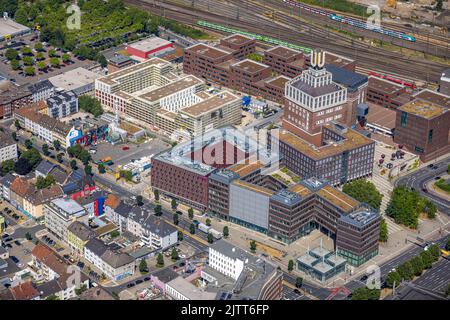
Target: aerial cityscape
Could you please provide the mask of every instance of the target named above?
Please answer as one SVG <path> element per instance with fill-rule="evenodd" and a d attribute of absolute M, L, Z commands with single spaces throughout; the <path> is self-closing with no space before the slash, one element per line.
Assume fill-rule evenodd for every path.
<path fill-rule="evenodd" d="M 247 301 L 226 311 L 186 303 L 179 315 L 229 316 L 264 315 L 270 310 L 270 301 L 313 300 L 450 300 L 450 1 L 443 0 L 0 0 L 0 248 L 0 300 L 197 300 L 233 303 Z M 262 300 L 262 304 L 248 304 L 248 300 Z"/>

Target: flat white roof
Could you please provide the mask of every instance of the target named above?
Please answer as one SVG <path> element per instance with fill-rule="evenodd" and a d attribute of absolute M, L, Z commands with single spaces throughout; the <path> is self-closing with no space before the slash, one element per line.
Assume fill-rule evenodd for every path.
<path fill-rule="evenodd" d="M 81 67 L 80 67 L 52 77 L 48 79 L 55 87 L 62 88 L 66 90 L 73 90 L 95 82 L 95 80 L 101 77 L 101 75 Z"/>
<path fill-rule="evenodd" d="M 18 23 L 11 19 L 6 19 L 6 20 L 1 17 L 0 18 L 0 37 L 6 37 L 4 36 L 9 35 L 13 36 L 17 34 L 26 32 L 30 30 L 29 28 L 25 26 Z"/>
<path fill-rule="evenodd" d="M 152 37 L 133 43 L 129 44 L 129 47 L 139 50 L 143 52 L 148 52 L 150 51 L 169 44 L 173 44 L 171 42 L 161 38 L 157 37 Z"/>

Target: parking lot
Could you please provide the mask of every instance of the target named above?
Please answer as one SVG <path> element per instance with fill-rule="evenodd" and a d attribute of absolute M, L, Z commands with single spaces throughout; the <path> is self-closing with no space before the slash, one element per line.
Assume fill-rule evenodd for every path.
<path fill-rule="evenodd" d="M 107 157 L 111 157 L 113 162 L 114 162 L 113 167 L 124 165 L 131 162 L 133 160 L 137 160 L 143 157 L 147 157 L 153 155 L 155 155 L 161 152 L 170 148 L 171 146 L 167 143 L 157 138 L 153 138 L 155 139 L 151 139 L 147 142 L 139 144 L 132 143 L 112 145 L 104 142 L 97 145 L 95 154 L 92 154 L 92 159 L 96 162 Z"/>
<path fill-rule="evenodd" d="M 68 54 L 71 56 L 71 62 L 66 64 L 62 63 L 61 58 L 59 58 L 61 65 L 59 68 L 51 68 L 48 57 L 48 51 L 52 49 L 58 49 L 48 45 L 43 48 L 47 51 L 43 53 L 46 58 L 45 62 L 50 67 L 45 71 L 39 71 L 35 65 L 35 70 L 36 74 L 33 76 L 27 76 L 23 75 L 23 70 L 13 70 L 9 61 L 4 56 L 6 49 L 0 50 L 0 74 L 8 79 L 13 79 L 17 84 L 22 85 L 28 83 L 36 82 L 62 73 L 79 67 L 92 67 L 95 63 L 89 60 L 80 60 L 72 54 Z M 12 48 L 20 52 L 21 48 L 28 45 L 32 49 L 34 49 L 34 45 L 39 41 L 39 39 L 34 33 L 23 36 L 13 39 L 17 44 Z M 6 47 L 8 42 L 4 41 L 0 43 L 0 48 Z M 62 56 L 63 51 L 58 50 L 57 54 Z"/>

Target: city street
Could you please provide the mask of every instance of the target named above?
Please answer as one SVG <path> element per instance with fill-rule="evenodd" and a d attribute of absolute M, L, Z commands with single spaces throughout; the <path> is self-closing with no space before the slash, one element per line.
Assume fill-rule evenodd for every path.
<path fill-rule="evenodd" d="M 417 191 L 423 196 L 430 198 L 436 205 L 440 211 L 450 216 L 450 201 L 441 197 L 436 194 L 425 191 L 427 182 L 434 179 L 437 175 L 438 176 L 445 174 L 447 170 L 447 167 L 450 161 L 450 158 L 446 158 L 437 162 L 433 163 L 433 169 L 427 166 L 417 170 L 412 173 L 402 177 L 396 180 L 394 184 L 395 186 L 404 185 L 410 188 L 413 188 Z"/>

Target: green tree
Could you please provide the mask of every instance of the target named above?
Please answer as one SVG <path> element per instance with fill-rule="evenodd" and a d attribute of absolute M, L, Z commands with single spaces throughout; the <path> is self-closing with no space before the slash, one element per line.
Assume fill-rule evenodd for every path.
<path fill-rule="evenodd" d="M 212 234 L 210 233 L 208 233 L 207 238 L 208 243 L 210 243 L 210 244 L 214 242 L 214 238 Z"/>
<path fill-rule="evenodd" d="M 27 149 L 31 149 L 33 146 L 33 144 L 31 140 L 27 139 L 28 140 L 25 140 L 24 144 Z"/>
<path fill-rule="evenodd" d="M 54 57 L 53 57 L 51 58 L 50 59 L 50 63 L 52 67 L 57 68 L 60 66 L 60 62 L 58 58 Z"/>
<path fill-rule="evenodd" d="M 386 280 L 386 284 L 389 288 L 393 288 L 394 284 L 397 286 L 399 285 L 402 279 L 400 275 L 397 271 L 392 271 L 388 273 Z"/>
<path fill-rule="evenodd" d="M 28 66 L 24 68 L 24 71 L 25 75 L 30 76 L 34 76 L 35 74 L 35 68 L 31 66 Z"/>
<path fill-rule="evenodd" d="M 38 52 L 35 57 L 37 61 L 41 61 L 42 63 L 42 60 L 45 60 L 45 57 L 43 53 L 42 52 Z"/>
<path fill-rule="evenodd" d="M 21 158 L 26 159 L 29 163 L 31 165 L 32 169 L 36 168 L 42 159 L 40 152 L 35 148 L 32 148 L 22 153 Z"/>
<path fill-rule="evenodd" d="M 427 269 L 431 268 L 432 266 L 433 261 L 433 257 L 431 253 L 427 250 L 422 252 L 421 252 L 420 256 L 422 260 L 424 268 Z"/>
<path fill-rule="evenodd" d="M 425 198 L 422 199 L 424 199 L 423 208 L 423 213 L 424 211 L 427 215 L 429 219 L 433 219 L 436 217 L 437 209 L 436 205 L 430 200 Z"/>
<path fill-rule="evenodd" d="M 34 49 L 39 52 L 40 52 L 44 51 L 44 48 L 42 43 L 40 42 L 36 42 L 34 46 Z"/>
<path fill-rule="evenodd" d="M 447 173 L 450 174 L 450 163 L 447 168 Z"/>
<path fill-rule="evenodd" d="M 56 183 L 55 179 L 53 175 L 50 174 L 46 177 L 38 176 L 36 182 L 35 186 L 38 190 L 47 188 Z"/>
<path fill-rule="evenodd" d="M 230 237 L 229 236 L 229 230 L 228 226 L 224 226 L 223 229 L 223 236 L 226 238 Z"/>
<path fill-rule="evenodd" d="M 394 219 L 396 223 L 405 225 L 414 229 L 416 229 L 418 225 L 418 218 L 420 213 L 422 209 L 420 205 L 421 201 L 419 193 L 416 191 L 412 191 L 403 185 L 398 187 L 394 188 L 390 200 L 386 209 L 386 214 Z"/>
<path fill-rule="evenodd" d="M 32 235 L 28 232 L 25 234 L 25 238 L 29 241 L 31 241 L 33 239 Z"/>
<path fill-rule="evenodd" d="M 58 151 L 60 150 L 61 146 L 60 142 L 58 141 L 60 140 L 54 140 L 53 143 L 54 148 Z"/>
<path fill-rule="evenodd" d="M 446 250 L 450 250 L 450 237 L 447 241 L 445 246 Z"/>
<path fill-rule="evenodd" d="M 27 46 L 25 46 L 21 48 L 21 51 L 22 55 L 27 56 L 32 56 L 33 54 L 31 48 Z"/>
<path fill-rule="evenodd" d="M 55 49 L 51 49 L 48 51 L 48 55 L 51 59 L 53 57 L 57 57 L 57 53 Z"/>
<path fill-rule="evenodd" d="M 159 190 L 155 189 L 154 188 L 154 192 L 153 190 L 155 201 L 159 201 L 160 199 L 160 197 Z"/>
<path fill-rule="evenodd" d="M 422 273 L 424 269 L 424 265 L 421 257 L 419 256 L 413 257 L 410 261 L 415 276 L 420 276 Z"/>
<path fill-rule="evenodd" d="M 97 62 L 99 62 L 102 68 L 106 68 L 108 64 L 108 63 L 104 55 L 100 54 L 97 60 Z"/>
<path fill-rule="evenodd" d="M 190 224 L 190 225 L 189 229 L 191 234 L 195 234 L 195 225 L 194 224 Z"/>
<path fill-rule="evenodd" d="M 443 9 L 443 0 L 437 0 L 436 5 L 436 7 L 435 7 L 437 11 L 442 11 Z"/>
<path fill-rule="evenodd" d="M 414 275 L 414 271 L 412 266 L 410 262 L 408 261 L 399 266 L 397 270 L 402 279 L 406 280 L 408 281 L 412 279 Z"/>
<path fill-rule="evenodd" d="M 174 213 L 173 216 L 173 223 L 176 225 L 178 225 L 179 221 L 179 218 L 177 213 Z"/>
<path fill-rule="evenodd" d="M 11 135 L 12 139 L 15 141 L 17 141 L 17 133 L 16 132 L 12 132 Z"/>
<path fill-rule="evenodd" d="M 71 170 L 76 170 L 77 168 L 77 164 L 76 160 L 71 160 L 70 163 L 70 167 L 73 169 Z"/>
<path fill-rule="evenodd" d="M 296 280 L 295 285 L 297 288 L 301 288 L 301 287 L 303 283 L 303 278 L 299 277 L 297 277 Z"/>
<path fill-rule="evenodd" d="M 33 169 L 31 165 L 27 159 L 21 157 L 14 165 L 14 170 L 17 174 L 21 175 L 25 175 L 29 173 Z"/>
<path fill-rule="evenodd" d="M 20 65 L 21 66 L 19 62 L 19 61 L 14 59 L 14 60 L 11 61 L 11 67 L 13 70 L 17 70 L 20 69 Z"/>
<path fill-rule="evenodd" d="M 56 158 L 59 163 L 62 163 L 63 162 L 63 158 L 62 154 L 57 154 Z"/>
<path fill-rule="evenodd" d="M 450 282 L 449 285 L 448 285 L 445 293 L 448 298 L 450 295 Z"/>
<path fill-rule="evenodd" d="M 373 183 L 367 180 L 359 179 L 360 180 L 355 180 L 351 182 L 344 184 L 342 191 L 359 201 L 364 202 L 376 209 L 379 210 L 381 203 L 383 195 L 379 192 Z"/>
<path fill-rule="evenodd" d="M 182 241 L 184 237 L 183 234 L 183 232 L 182 231 L 178 231 L 178 241 Z"/>
<path fill-rule="evenodd" d="M 42 147 L 42 151 L 45 156 L 48 156 L 49 152 L 49 146 L 47 144 L 43 144 Z"/>
<path fill-rule="evenodd" d="M 159 205 L 157 205 L 154 207 L 154 211 L 156 216 L 161 216 L 162 214 L 162 209 L 161 205 L 157 204 Z"/>
<path fill-rule="evenodd" d="M 59 300 L 59 297 L 54 294 L 51 295 L 45 298 L 45 300 Z"/>
<path fill-rule="evenodd" d="M 211 221 L 208 217 L 205 222 L 207 226 L 211 226 Z"/>
<path fill-rule="evenodd" d="M 6 174 L 14 172 L 15 164 L 13 160 L 6 160 L 1 163 L 1 172 L 2 176 L 5 176 Z"/>
<path fill-rule="evenodd" d="M 438 245 L 435 244 L 430 246 L 429 247 L 427 251 L 429 251 L 432 257 L 434 262 L 438 260 L 441 254 L 440 249 Z"/>
<path fill-rule="evenodd" d="M 192 220 L 194 216 L 194 210 L 191 208 L 189 208 L 188 211 L 188 215 L 189 219 L 190 219 Z"/>
<path fill-rule="evenodd" d="M 364 288 L 359 288 L 354 290 L 352 293 L 352 300 L 379 300 L 380 296 L 380 290 L 378 289 L 370 289 L 366 287 L 362 287 Z"/>
<path fill-rule="evenodd" d="M 65 53 L 61 56 L 63 62 L 66 63 L 70 61 L 71 59 L 69 54 Z"/>
<path fill-rule="evenodd" d="M 84 111 L 90 113 L 96 117 L 101 116 L 99 115 L 103 114 L 103 110 L 101 106 L 101 103 L 96 99 L 92 97 L 85 95 L 79 97 L 78 104 L 79 102 L 79 108 Z"/>
<path fill-rule="evenodd" d="M 16 119 L 14 123 L 15 126 L 18 131 L 19 129 L 20 131 L 21 127 L 19 120 Z"/>
<path fill-rule="evenodd" d="M 143 197 L 142 195 L 138 195 L 137 197 L 136 195 L 136 204 L 139 206 L 143 206 L 144 204 Z"/>
<path fill-rule="evenodd" d="M 5 57 L 9 60 L 11 61 L 13 60 L 17 60 L 18 58 L 18 51 L 14 49 L 10 48 L 11 49 L 7 49 L 5 53 Z"/>
<path fill-rule="evenodd" d="M 251 252 L 255 253 L 256 252 L 257 244 L 255 240 L 252 240 L 250 243 L 250 248 Z"/>
<path fill-rule="evenodd" d="M 179 258 L 178 252 L 175 247 L 172 248 L 171 257 L 172 261 L 174 261 L 174 262 L 178 260 Z"/>
<path fill-rule="evenodd" d="M 38 61 L 36 65 L 38 69 L 38 70 L 43 71 L 47 68 L 47 64 L 45 62 L 41 61 L 39 61 L 39 63 Z"/>
<path fill-rule="evenodd" d="M 89 165 L 85 165 L 84 167 L 84 171 L 86 175 L 92 175 L 92 167 Z"/>
<path fill-rule="evenodd" d="M 32 66 L 34 63 L 33 58 L 29 56 L 24 56 L 23 59 L 22 59 L 25 66 Z"/>
<path fill-rule="evenodd" d="M 288 272 L 292 272 L 292 271 L 294 267 L 294 262 L 293 260 L 289 260 L 288 263 Z"/>
<path fill-rule="evenodd" d="M 174 199 L 172 199 L 171 202 L 171 207 L 174 211 L 177 207 L 177 201 Z"/>
<path fill-rule="evenodd" d="M 140 262 L 139 266 L 139 270 L 141 274 L 144 274 L 148 272 L 148 268 L 147 263 L 145 259 L 141 259 Z"/>
<path fill-rule="evenodd" d="M 164 258 L 162 254 L 160 252 L 157 256 L 157 262 L 156 266 L 160 268 L 164 266 Z"/>
<path fill-rule="evenodd" d="M 388 231 L 387 224 L 384 218 L 381 219 L 380 228 L 380 236 L 379 240 L 382 242 L 387 242 L 388 238 Z"/>

